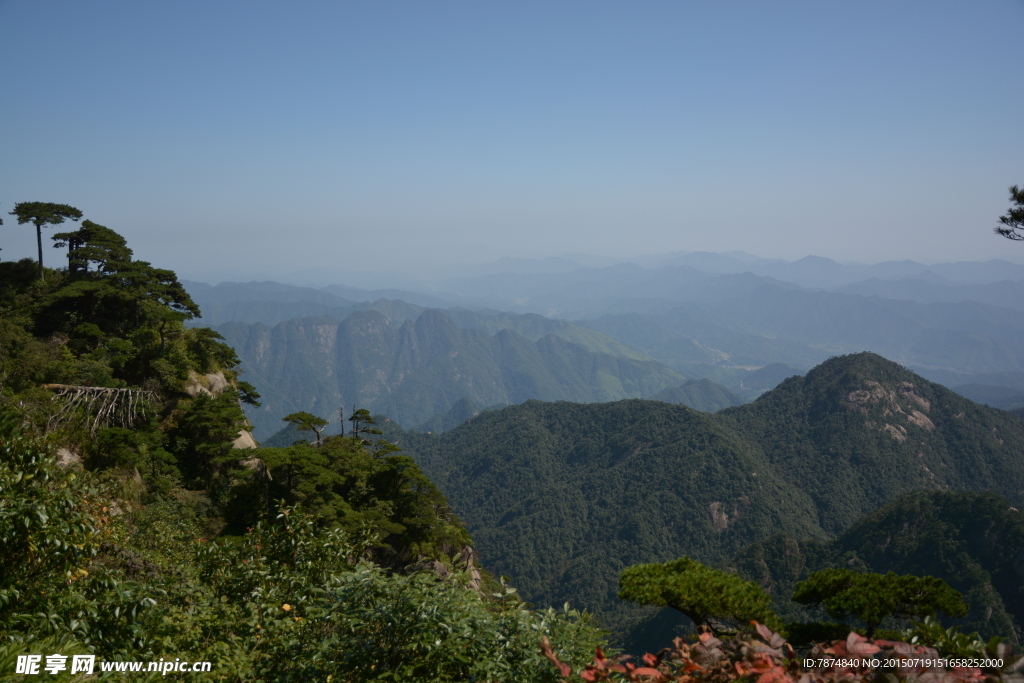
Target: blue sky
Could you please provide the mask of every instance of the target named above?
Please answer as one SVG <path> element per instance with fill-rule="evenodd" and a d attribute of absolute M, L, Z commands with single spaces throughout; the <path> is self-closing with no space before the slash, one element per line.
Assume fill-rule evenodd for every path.
<path fill-rule="evenodd" d="M 1024 182 L 1024 1 L 985 2 L 265 2 L 0 2 L 0 212 L 20 201 L 55 201 L 76 205 L 91 219 L 123 233 L 140 257 L 204 280 L 280 278 L 309 269 L 337 269 L 339 283 L 352 271 L 423 270 L 506 255 L 540 257 L 569 251 L 617 255 L 693 250 L 737 250 L 793 260 L 809 254 L 866 262 L 908 258 L 925 262 L 1003 258 L 1024 263 L 1024 248 L 990 232 L 1009 205 L 1006 187 Z M 0 235 L 4 259 L 34 255 L 33 231 L 6 216 Z"/>

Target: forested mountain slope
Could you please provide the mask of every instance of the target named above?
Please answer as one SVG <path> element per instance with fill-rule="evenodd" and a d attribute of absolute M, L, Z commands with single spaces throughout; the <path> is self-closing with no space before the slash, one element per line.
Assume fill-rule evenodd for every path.
<path fill-rule="evenodd" d="M 864 353 L 829 360 L 801 377 L 793 377 L 752 403 L 724 411 L 715 417 L 756 443 L 777 473 L 812 496 L 819 511 L 819 524 L 830 533 L 840 533 L 862 515 L 908 492 L 921 489 L 996 491 L 1018 505 L 1024 498 L 1024 424 L 1006 412 L 978 405 L 939 385 L 929 382 L 876 354 Z"/>
<path fill-rule="evenodd" d="M 833 358 L 802 377 L 791 378 L 753 403 L 709 415 L 662 403 L 635 400 L 593 405 L 536 402 L 483 413 L 440 437 L 409 433 L 394 436 L 444 492 L 473 535 L 488 567 L 512 577 L 529 600 L 557 604 L 567 600 L 594 610 L 620 631 L 637 622 L 641 613 L 615 599 L 618 571 L 632 563 L 662 561 L 686 555 L 705 562 L 723 562 L 745 545 L 779 532 L 826 539 L 842 532 L 861 517 L 907 493 L 923 489 L 997 492 L 1019 507 L 1024 499 L 1024 422 L 1005 412 L 977 405 L 872 353 Z"/>
<path fill-rule="evenodd" d="M 772 595 L 775 610 L 789 619 L 808 620 L 808 609 L 789 600 L 796 584 L 814 572 L 829 567 L 849 567 L 873 572 L 937 576 L 962 593 L 971 610 L 966 617 L 957 621 L 965 632 L 977 630 L 987 637 L 1001 633 L 1019 639 L 1019 626 L 1024 623 L 1024 514 L 1002 497 L 991 493 L 969 493 L 931 490 L 908 494 L 861 519 L 831 542 L 814 539 L 796 539 L 786 534 L 774 535 L 743 550 L 732 563 L 743 577 L 758 582 Z"/>
<path fill-rule="evenodd" d="M 482 330 L 460 328 L 446 313 L 431 308 L 397 326 L 376 310 L 358 311 L 340 322 L 329 318 L 292 320 L 270 328 L 264 325 L 225 324 L 218 328 L 246 364 L 247 379 L 263 388 L 263 410 L 250 412 L 258 439 L 268 437 L 280 428 L 280 417 L 302 409 L 331 419 L 341 406 L 356 406 L 385 414 L 405 425 L 418 425 L 449 410 L 459 399 L 468 398 L 480 406 L 519 403 L 530 398 L 586 402 L 615 400 L 633 396 L 649 396 L 667 387 L 681 384 L 687 378 L 662 364 L 591 351 L 549 332 L 534 342 L 510 329 L 499 329 L 492 335 Z"/>
<path fill-rule="evenodd" d="M 629 400 L 599 404 L 529 402 L 497 411 L 487 411 L 439 437 L 413 433 L 392 435 L 446 495 L 472 534 L 488 568 L 513 578 L 525 598 L 542 605 L 566 602 L 598 612 L 609 626 L 622 631 L 639 618 L 640 610 L 617 599 L 618 574 L 628 565 L 645 561 L 665 561 L 687 554 L 704 561 L 723 561 L 750 542 L 784 529 L 798 536 L 826 536 L 817 524 L 813 499 L 775 474 L 756 447 L 715 421 L 713 415 L 661 402 Z"/>

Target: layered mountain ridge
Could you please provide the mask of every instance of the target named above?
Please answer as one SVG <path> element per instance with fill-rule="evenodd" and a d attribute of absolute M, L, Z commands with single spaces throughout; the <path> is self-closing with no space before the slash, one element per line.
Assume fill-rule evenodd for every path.
<path fill-rule="evenodd" d="M 640 624 L 645 613 L 617 600 L 617 576 L 625 566 L 640 562 L 664 561 L 687 555 L 704 562 L 724 563 L 749 544 L 779 533 L 828 541 L 880 507 L 917 491 L 991 491 L 1018 507 L 1024 504 L 1024 421 L 1011 414 L 974 403 L 875 354 L 864 353 L 830 359 L 804 376 L 792 377 L 754 402 L 711 415 L 660 402 L 632 400 L 590 405 L 532 402 L 480 414 L 441 436 L 404 432 L 390 424 L 391 434 L 447 496 L 471 532 L 486 563 L 494 571 L 511 576 L 526 598 L 539 604 L 572 603 L 592 610 L 621 634 Z"/>
<path fill-rule="evenodd" d="M 244 360 L 248 380 L 264 389 L 262 410 L 251 413 L 258 439 L 267 437 L 280 427 L 280 418 L 299 409 L 330 417 L 354 405 L 391 416 L 402 424 L 417 425 L 447 410 L 464 397 L 481 406 L 518 403 L 531 398 L 585 402 L 618 400 L 625 397 L 648 396 L 685 381 L 686 377 L 660 363 L 594 351 L 549 332 L 533 341 L 506 327 L 493 332 L 459 327 L 451 317 L 435 309 L 429 309 L 397 326 L 377 310 L 358 311 L 340 321 L 325 317 L 291 320 L 271 328 L 261 324 L 228 323 L 217 328 Z"/>

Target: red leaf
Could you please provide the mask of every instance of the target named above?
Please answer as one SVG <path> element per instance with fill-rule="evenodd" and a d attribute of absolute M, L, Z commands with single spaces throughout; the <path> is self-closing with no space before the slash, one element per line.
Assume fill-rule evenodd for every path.
<path fill-rule="evenodd" d="M 656 669 L 648 667 L 642 667 L 634 670 L 632 673 L 637 676 L 656 676 L 660 678 L 662 677 L 662 673 Z"/>

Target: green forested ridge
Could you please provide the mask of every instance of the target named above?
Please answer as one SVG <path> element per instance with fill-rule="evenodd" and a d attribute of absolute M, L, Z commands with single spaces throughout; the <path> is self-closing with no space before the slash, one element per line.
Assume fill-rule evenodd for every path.
<path fill-rule="evenodd" d="M 250 385 L 237 379 L 238 359 L 217 333 L 205 328 L 186 329 L 183 324 L 200 312 L 171 272 L 134 259 L 122 236 L 87 219 L 78 230 L 52 235 L 57 247 L 67 247 L 67 269 L 47 269 L 45 281 L 34 276 L 37 264 L 29 260 L 0 263 L 0 402 L 19 416 L 23 430 L 36 435 L 46 434 L 90 466 L 137 469 L 162 486 L 179 479 L 192 485 L 209 486 L 220 463 L 231 451 L 231 442 L 248 426 L 238 402 L 256 402 L 258 395 Z"/>
<path fill-rule="evenodd" d="M 525 596 L 538 604 L 558 604 L 564 600 L 597 611 L 609 626 L 622 632 L 648 612 L 617 600 L 619 571 L 637 562 L 670 561 L 686 553 L 702 562 L 722 562 L 753 540 L 783 528 L 799 536 L 823 536 L 810 496 L 779 478 L 756 447 L 714 420 L 714 416 L 664 402 L 629 400 L 603 404 L 545 403 L 534 401 L 496 411 L 485 412 L 441 436 L 392 432 L 391 437 L 416 457 L 417 462 L 446 495 L 473 535 L 484 562 L 493 571 L 511 576 Z"/>
<path fill-rule="evenodd" d="M 715 417 L 757 444 L 777 472 L 814 499 L 822 528 L 831 534 L 841 533 L 859 517 L 904 494 L 924 488 L 998 492 L 1017 506 L 1024 495 L 1024 426 L 1007 413 L 979 405 L 926 380 L 875 354 L 863 353 L 833 359 L 811 370 L 805 377 L 793 377 L 752 403 L 726 410 Z"/>
<path fill-rule="evenodd" d="M 997 634 L 1018 639 L 1024 619 L 1024 515 L 998 494 L 944 491 L 919 491 L 902 497 L 863 518 L 833 540 L 799 539 L 784 533 L 756 542 L 738 554 L 732 564 L 743 577 L 757 582 L 772 595 L 775 611 L 792 622 L 821 618 L 821 614 L 790 601 L 796 583 L 812 573 L 830 567 L 852 568 L 859 571 L 888 572 L 939 577 L 963 594 L 971 609 L 965 618 L 948 621 L 961 625 L 964 631 L 978 631 L 987 637 Z"/>
<path fill-rule="evenodd" d="M 881 506 L 918 490 L 994 491 L 1018 507 L 1024 500 L 1024 422 L 1009 413 L 977 405 L 872 353 L 833 358 L 804 376 L 792 377 L 754 402 L 710 415 L 662 403 L 638 400 L 589 405 L 535 402 L 483 413 L 441 436 L 391 431 L 447 496 L 473 536 L 486 565 L 513 578 L 527 598 L 544 605 L 566 599 L 597 612 L 620 633 L 638 621 L 641 613 L 615 600 L 614 585 L 622 568 L 640 562 L 661 562 L 687 555 L 701 562 L 723 563 L 748 544 L 784 530 L 796 538 L 830 539 Z"/>
<path fill-rule="evenodd" d="M 340 322 L 327 318 L 292 320 L 273 327 L 232 323 L 218 327 L 243 360 L 250 380 L 262 388 L 263 408 L 249 413 L 257 426 L 256 437 L 268 437 L 280 428 L 279 418 L 300 409 L 326 416 L 336 416 L 339 407 L 355 403 L 376 413 L 383 413 L 407 426 L 419 425 L 448 410 L 464 397 L 481 406 L 515 403 L 531 398 L 550 400 L 605 401 L 634 396 L 647 396 L 687 379 L 661 363 L 592 351 L 549 332 L 534 341 L 506 327 L 491 334 L 484 330 L 460 328 L 445 312 L 429 309 L 397 326 L 376 310 L 357 311 Z M 535 316 L 524 318 L 527 324 L 541 326 L 558 323 Z"/>

